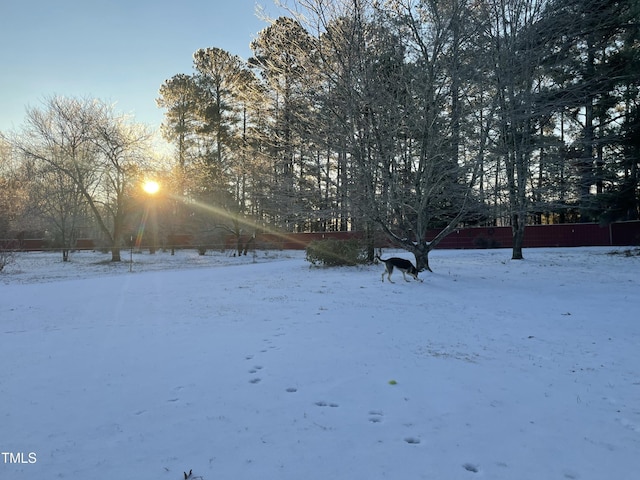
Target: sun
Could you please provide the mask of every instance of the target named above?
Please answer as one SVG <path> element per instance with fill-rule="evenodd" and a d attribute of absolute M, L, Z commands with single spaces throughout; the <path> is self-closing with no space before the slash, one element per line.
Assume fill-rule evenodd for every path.
<path fill-rule="evenodd" d="M 145 181 L 142 187 L 145 192 L 152 195 L 158 192 L 160 188 L 160 186 L 156 181 L 150 180 L 146 180 L 148 181 Z"/>

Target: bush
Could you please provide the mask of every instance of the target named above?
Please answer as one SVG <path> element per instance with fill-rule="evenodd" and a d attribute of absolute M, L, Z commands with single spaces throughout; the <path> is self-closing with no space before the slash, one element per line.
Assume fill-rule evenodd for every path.
<path fill-rule="evenodd" d="M 321 264 L 327 266 L 351 266 L 366 263 L 367 259 L 366 251 L 357 239 L 344 240 L 328 239 L 324 240 L 314 241 L 309 244 L 306 249 L 306 260 L 314 265 Z"/>

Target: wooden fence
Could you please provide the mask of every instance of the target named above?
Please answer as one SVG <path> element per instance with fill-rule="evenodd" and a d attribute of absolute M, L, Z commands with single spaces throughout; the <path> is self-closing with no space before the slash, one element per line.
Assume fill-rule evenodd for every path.
<path fill-rule="evenodd" d="M 524 248 L 547 247 L 611 246 L 640 246 L 640 220 L 639 221 L 618 222 L 603 226 L 595 223 L 575 224 L 534 225 L 526 226 Z M 436 248 L 445 249 L 512 248 L 512 236 L 510 227 L 471 227 L 454 230 Z M 332 238 L 337 240 L 360 239 L 364 236 L 362 232 L 317 232 L 313 233 L 259 233 L 251 242 L 251 247 L 258 249 L 304 249 L 312 241 Z M 44 239 L 27 239 L 13 240 L 0 240 L 0 249 L 31 251 L 50 250 Z M 167 248 L 195 248 L 199 246 L 191 235 L 185 234 L 169 235 L 160 247 Z M 206 245 L 206 247 L 216 249 L 236 249 L 238 244 L 238 238 L 228 235 L 224 244 Z M 79 239 L 76 243 L 76 249 L 92 250 L 98 246 L 92 239 Z M 378 235 L 375 240 L 375 247 L 390 247 L 391 245 L 386 237 Z M 433 239 L 439 231 L 434 230 L 427 233 L 427 240 Z M 252 237 L 240 237 L 240 245 L 246 245 Z"/>

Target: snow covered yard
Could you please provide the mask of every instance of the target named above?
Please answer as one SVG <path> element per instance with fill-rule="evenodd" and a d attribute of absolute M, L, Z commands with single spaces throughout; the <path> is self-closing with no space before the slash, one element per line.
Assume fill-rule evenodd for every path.
<path fill-rule="evenodd" d="M 394 274 L 395 285 L 380 281 L 383 266 L 326 269 L 309 267 L 302 252 L 272 252 L 239 259 L 218 254 L 201 257 L 192 252 L 136 254 L 131 274 L 127 263 L 109 265 L 107 254 L 79 253 L 66 265 L 55 254 L 21 254 L 0 277 L 0 478 L 12 480 L 77 479 L 184 479 L 184 470 L 203 480 L 505 479 L 633 480 L 640 474 L 640 258 L 609 254 L 610 248 L 526 249 L 524 261 L 511 261 L 509 250 L 434 251 L 430 258 L 435 274 L 421 273 L 424 283 L 405 283 L 400 272 Z"/>

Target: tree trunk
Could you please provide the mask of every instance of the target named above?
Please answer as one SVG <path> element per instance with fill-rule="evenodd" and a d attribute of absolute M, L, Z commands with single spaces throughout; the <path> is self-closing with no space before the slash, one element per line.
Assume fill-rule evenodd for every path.
<path fill-rule="evenodd" d="M 120 262 L 121 260 L 121 250 L 119 246 L 113 246 L 111 250 L 112 256 L 111 261 L 114 262 Z"/>
<path fill-rule="evenodd" d="M 368 262 L 373 262 L 375 257 L 375 230 L 373 222 L 367 220 L 365 227 L 365 239 L 364 239 L 367 258 Z"/>
<path fill-rule="evenodd" d="M 417 249 L 413 252 L 416 262 L 416 267 L 419 272 L 425 270 L 433 273 L 429 265 L 429 253 L 431 250 L 431 248 L 426 248 L 421 250 Z"/>
<path fill-rule="evenodd" d="M 512 254 L 512 260 L 523 260 L 523 246 L 525 230 L 525 221 L 516 214 L 513 216 L 512 225 L 512 235 L 513 239 Z"/>
<path fill-rule="evenodd" d="M 243 255 L 246 256 L 249 250 L 249 249 L 254 248 L 255 236 L 255 234 L 250 237 L 250 239 L 244 244 L 243 251 Z"/>
<path fill-rule="evenodd" d="M 438 239 L 436 243 L 423 241 L 414 243 L 404 242 L 400 243 L 400 246 L 414 255 L 417 270 L 420 272 L 425 270 L 429 272 L 433 273 L 429 265 L 429 252 L 434 249 L 436 245 L 445 236 L 443 236 Z M 394 237 L 390 238 L 394 241 Z M 397 236 L 395 239 L 397 244 Z"/>

